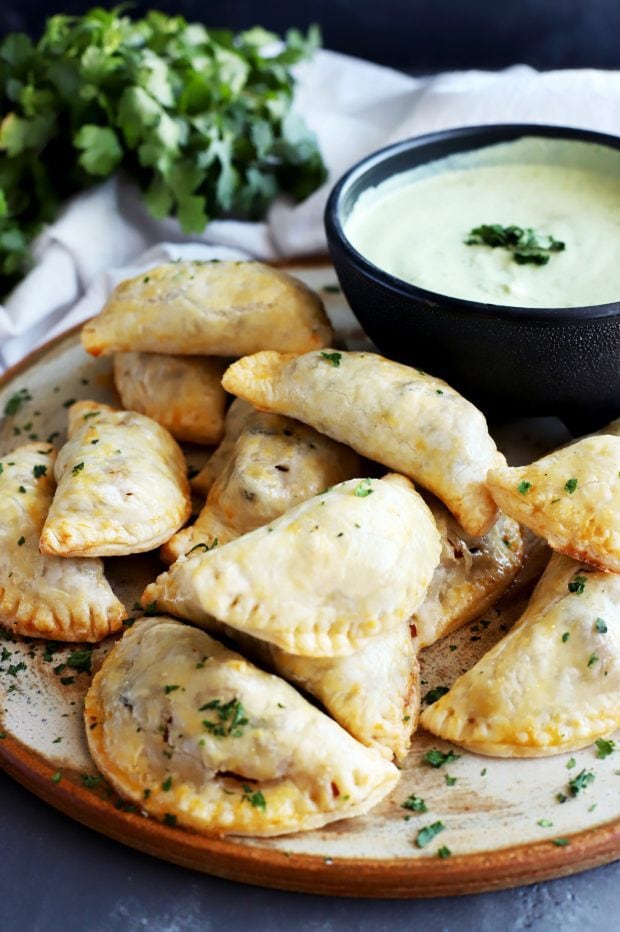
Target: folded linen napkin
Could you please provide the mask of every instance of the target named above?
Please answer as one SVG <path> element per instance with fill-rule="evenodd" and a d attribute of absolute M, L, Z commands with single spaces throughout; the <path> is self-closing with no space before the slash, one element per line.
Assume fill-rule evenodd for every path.
<path fill-rule="evenodd" d="M 323 50 L 312 61 L 299 65 L 296 106 L 317 134 L 329 171 L 329 181 L 299 206 L 283 198 L 274 203 L 265 222 L 213 221 L 201 235 L 184 236 L 175 220 L 155 221 L 145 209 L 136 190 L 120 175 L 70 200 L 55 223 L 42 233 L 35 245 L 36 266 L 0 307 L 0 372 L 49 338 L 97 312 L 115 283 L 166 260 L 178 258 L 279 258 L 326 252 L 322 216 L 329 188 L 345 170 L 368 153 L 397 140 L 453 126 L 500 122 L 550 123 L 620 133 L 620 72 L 581 70 L 540 73 L 521 65 L 499 73 L 465 72 L 417 79 L 383 67 Z"/>

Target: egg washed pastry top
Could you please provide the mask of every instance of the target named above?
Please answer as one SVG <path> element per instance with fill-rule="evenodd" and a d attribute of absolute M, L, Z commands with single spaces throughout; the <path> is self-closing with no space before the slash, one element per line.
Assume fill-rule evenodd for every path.
<path fill-rule="evenodd" d="M 0 623 L 13 633 L 28 637 L 43 637 L 59 641 L 96 642 L 119 629 L 126 614 L 124 607 L 114 594 L 105 578 L 102 560 L 95 559 L 69 559 L 42 555 L 39 551 L 39 535 L 53 497 L 55 484 L 53 474 L 56 452 L 46 444 L 38 442 L 19 447 L 0 460 Z"/>
<path fill-rule="evenodd" d="M 600 572 L 555 553 L 519 622 L 476 665 L 457 680 L 448 693 L 421 714 L 421 724 L 433 734 L 482 754 L 511 757 L 536 757 L 577 750 L 594 742 L 597 738 L 611 735 L 620 725 L 620 575 Z"/>
<path fill-rule="evenodd" d="M 60 452 L 54 468 L 58 487 L 41 533 L 40 546 L 43 553 L 67 556 L 89 556 L 122 555 L 147 551 L 158 546 L 176 532 L 189 516 L 191 507 L 185 460 L 177 444 L 168 432 L 154 421 L 138 413 L 116 410 L 106 405 L 81 400 L 72 406 L 69 413 L 69 439 Z"/>
<path fill-rule="evenodd" d="M 420 647 L 426 647 L 484 613 L 505 591 L 516 576 L 523 564 L 524 546 L 519 524 L 502 514 L 487 535 L 481 538 L 468 535 L 440 502 L 427 495 L 426 499 L 433 514 L 441 539 L 441 557 L 424 600 L 412 617 L 419 639 Z"/>
<path fill-rule="evenodd" d="M 250 405 L 240 399 L 234 399 L 226 414 L 224 422 L 224 434 L 221 442 L 197 475 L 190 479 L 190 484 L 193 491 L 206 496 L 214 482 L 230 458 L 236 442 L 247 420 L 254 415 L 255 409 Z"/>
<path fill-rule="evenodd" d="M 423 599 L 439 557 L 440 541 L 430 510 L 405 477 L 392 475 L 380 480 L 348 480 L 288 511 L 280 518 L 221 547 L 182 557 L 143 592 L 142 603 L 201 624 L 211 616 L 295 654 L 309 656 L 342 656 L 356 651 L 370 638 L 387 632 L 409 617 Z"/>
<path fill-rule="evenodd" d="M 338 819 L 366 813 L 398 783 L 399 771 L 373 750 L 366 748 L 279 678 L 262 671 L 199 630 L 164 617 L 137 622 L 115 646 L 94 679 L 85 701 L 86 734 L 94 762 L 118 792 L 155 817 L 206 833 L 269 836 L 316 828 Z"/>
<path fill-rule="evenodd" d="M 222 544 L 271 521 L 301 502 L 335 484 L 359 474 L 361 465 L 359 457 L 350 449 L 317 432 L 312 428 L 286 417 L 252 411 L 230 453 L 228 461 L 210 489 L 206 503 L 194 525 L 179 532 L 161 550 L 165 562 L 172 562 L 200 543 L 212 545 L 215 539 Z"/>
<path fill-rule="evenodd" d="M 186 261 L 165 264 L 118 285 L 100 314 L 85 325 L 82 331 L 82 343 L 88 352 L 95 356 L 127 351 L 199 355 L 234 356 L 269 349 L 300 353 L 325 345 L 331 340 L 332 331 L 319 296 L 301 282 L 282 271 L 256 262 L 219 261 L 215 262 Z"/>
<path fill-rule="evenodd" d="M 123 407 L 149 416 L 167 429 L 176 439 L 206 445 L 219 443 L 223 434 L 227 395 L 221 385 L 221 378 L 226 367 L 226 361 L 216 358 L 155 354 L 132 352 L 116 354 L 114 358 L 114 379 Z"/>
<path fill-rule="evenodd" d="M 323 433 L 349 445 L 359 453 L 408 476 L 438 496 L 454 514 L 468 533 L 483 536 L 497 518 L 497 509 L 485 485 L 487 469 L 504 461 L 488 433 L 486 422 L 481 412 L 443 381 L 372 353 L 328 351 L 296 356 L 265 352 L 238 360 L 227 371 L 223 379 L 224 388 L 262 409 L 288 415 L 311 425 Z"/>
<path fill-rule="evenodd" d="M 600 435 L 586 438 L 550 454 L 527 466 L 491 470 L 488 485 L 496 501 L 505 512 L 540 536 L 546 538 L 552 548 L 604 570 L 620 573 L 620 436 Z"/>
<path fill-rule="evenodd" d="M 342 657 L 321 658 L 297 656 L 211 618 L 204 626 L 216 637 L 224 636 L 235 641 L 247 656 L 280 675 L 318 699 L 330 715 L 355 738 L 363 744 L 376 750 L 389 760 L 402 761 L 408 752 L 411 736 L 417 726 L 420 704 L 418 641 L 412 634 L 407 620 L 385 634 L 371 639 L 355 653 Z"/>

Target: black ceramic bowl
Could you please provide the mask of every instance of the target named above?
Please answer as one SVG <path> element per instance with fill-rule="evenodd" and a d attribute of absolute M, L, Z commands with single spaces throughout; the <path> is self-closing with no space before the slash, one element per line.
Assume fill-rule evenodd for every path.
<path fill-rule="evenodd" d="M 620 293 L 617 302 L 585 307 L 559 308 L 529 308 L 494 305 L 455 298 L 414 286 L 378 268 L 351 245 L 344 231 L 345 222 L 360 194 L 391 176 L 444 157 L 526 137 L 538 137 L 594 143 L 617 151 L 620 174 L 620 137 L 573 129 L 532 125 L 490 125 L 447 130 L 400 142 L 369 156 L 347 172 L 332 190 L 326 208 L 325 221 L 328 245 L 341 286 L 361 325 L 383 354 L 442 377 L 476 403 L 492 418 L 508 415 L 557 415 L 580 430 L 597 426 L 620 413 Z"/>

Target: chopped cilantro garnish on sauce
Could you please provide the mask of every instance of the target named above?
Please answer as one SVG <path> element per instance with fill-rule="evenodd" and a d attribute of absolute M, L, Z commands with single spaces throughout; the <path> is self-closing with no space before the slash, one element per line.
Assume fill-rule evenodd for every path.
<path fill-rule="evenodd" d="M 321 352 L 321 357 L 335 367 L 339 367 L 342 357 L 342 353 L 338 352 L 329 353 L 325 352 Z"/>
<path fill-rule="evenodd" d="M 594 624 L 595 630 L 599 633 L 604 634 L 608 632 L 608 628 L 606 623 L 601 617 L 596 617 Z"/>
<path fill-rule="evenodd" d="M 571 494 L 577 489 L 578 483 L 577 478 L 571 478 L 567 480 L 564 486 L 565 491 Z"/>
<path fill-rule="evenodd" d="M 520 265 L 531 264 L 538 266 L 545 266 L 553 253 L 564 251 L 565 243 L 556 239 L 551 235 L 538 233 L 532 228 L 515 225 L 504 226 L 500 224 L 483 224 L 470 230 L 468 237 L 464 241 L 466 245 L 482 245 L 494 248 L 503 248 L 512 254 L 513 261 Z"/>
<path fill-rule="evenodd" d="M 520 494 L 524 495 L 532 488 L 532 484 L 525 480 L 521 480 L 517 486 L 517 490 Z"/>

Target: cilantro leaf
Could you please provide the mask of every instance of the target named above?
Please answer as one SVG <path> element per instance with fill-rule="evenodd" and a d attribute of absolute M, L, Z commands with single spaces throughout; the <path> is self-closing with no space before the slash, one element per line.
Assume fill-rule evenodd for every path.
<path fill-rule="evenodd" d="M 185 232 L 201 232 L 208 220 L 230 214 L 249 219 L 262 219 L 276 196 L 282 192 L 300 200 L 312 193 L 327 177 L 315 135 L 292 109 L 295 86 L 294 66 L 313 55 L 321 40 L 316 26 L 305 33 L 290 29 L 282 39 L 257 26 L 237 35 L 156 11 L 134 20 L 120 7 L 111 10 L 93 9 L 80 16 L 57 15 L 48 19 L 37 43 L 18 33 L 0 40 L 0 92 L 4 103 L 0 128 L 0 283 L 5 293 L 30 266 L 29 244 L 67 198 L 120 169 L 140 187 L 149 210 L 158 218 L 176 216 Z"/>
<path fill-rule="evenodd" d="M 436 769 L 441 767 L 447 763 L 450 763 L 459 759 L 461 755 L 456 754 L 452 751 L 445 752 L 445 753 L 438 749 L 433 748 L 424 754 L 422 758 L 423 762 Z"/>
<path fill-rule="evenodd" d="M 435 837 L 445 829 L 445 825 L 441 821 L 437 821 L 421 829 L 417 834 L 415 840 L 416 847 L 422 848 L 426 847 Z"/>

